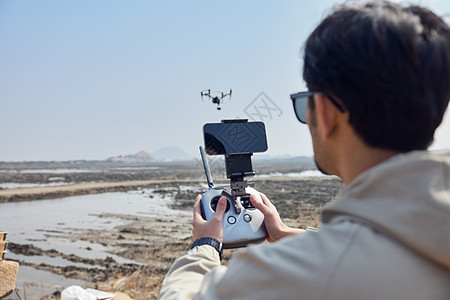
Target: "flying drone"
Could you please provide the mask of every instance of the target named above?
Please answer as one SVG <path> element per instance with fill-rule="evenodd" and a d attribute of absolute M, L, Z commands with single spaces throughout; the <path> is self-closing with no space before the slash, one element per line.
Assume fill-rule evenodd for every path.
<path fill-rule="evenodd" d="M 221 110 L 220 104 L 223 103 L 223 99 L 228 96 L 229 96 L 231 100 L 232 92 L 231 88 L 229 93 L 224 93 L 219 91 L 217 92 L 221 94 L 217 96 L 212 96 L 211 94 L 211 90 L 209 89 L 202 91 L 201 92 L 202 101 L 204 96 L 208 97 L 213 100 L 212 101 L 213 104 L 217 104 L 217 110 Z"/>

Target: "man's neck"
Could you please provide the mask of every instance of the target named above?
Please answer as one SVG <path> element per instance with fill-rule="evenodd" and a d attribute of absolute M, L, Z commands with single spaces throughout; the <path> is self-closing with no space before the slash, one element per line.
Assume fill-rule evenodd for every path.
<path fill-rule="evenodd" d="M 347 152 L 342 155 L 340 162 L 340 170 L 339 175 L 346 185 L 348 185 L 359 175 L 367 170 L 392 157 L 400 153 L 399 151 L 387 150 L 388 149 L 373 148 L 365 146 L 361 147 L 357 150 L 349 148 Z"/>

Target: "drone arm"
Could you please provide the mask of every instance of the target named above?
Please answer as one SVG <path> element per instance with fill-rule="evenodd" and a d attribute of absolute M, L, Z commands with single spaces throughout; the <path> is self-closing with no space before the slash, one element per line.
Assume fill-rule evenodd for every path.
<path fill-rule="evenodd" d="M 223 94 L 222 92 L 222 99 L 226 97 L 227 96 L 231 97 L 228 99 L 231 100 L 232 94 L 232 89 L 230 89 L 230 92 L 226 94 Z"/>
<path fill-rule="evenodd" d="M 205 96 L 211 98 L 215 98 L 213 97 L 209 94 L 202 93 L 202 99 L 204 95 Z"/>

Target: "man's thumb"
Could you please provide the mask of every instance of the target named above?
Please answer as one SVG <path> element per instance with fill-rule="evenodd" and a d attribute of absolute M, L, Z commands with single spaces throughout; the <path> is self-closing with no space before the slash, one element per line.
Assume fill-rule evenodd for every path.
<path fill-rule="evenodd" d="M 227 200 L 226 198 L 222 196 L 219 200 L 217 204 L 216 211 L 215 215 L 219 216 L 221 219 L 225 212 L 227 205 Z"/>

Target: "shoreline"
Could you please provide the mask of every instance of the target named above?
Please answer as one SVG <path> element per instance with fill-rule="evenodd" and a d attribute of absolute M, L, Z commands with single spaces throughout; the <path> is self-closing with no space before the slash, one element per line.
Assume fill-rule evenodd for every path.
<path fill-rule="evenodd" d="M 160 185 L 171 185 L 198 184 L 205 183 L 205 180 L 199 179 L 189 179 L 176 181 L 173 179 L 133 180 L 129 181 L 103 182 L 77 183 L 68 185 L 39 187 L 4 189 L 0 189 L 0 203 L 39 200 L 52 199 L 64 197 L 111 192 L 117 192 L 133 190 Z M 329 179 L 333 179 L 333 177 L 328 178 L 324 177 L 266 177 L 262 178 L 255 178 L 251 181 L 258 182 L 271 182 L 294 181 L 304 181 Z M 227 184 L 228 180 L 219 180 L 217 184 Z"/>
<path fill-rule="evenodd" d="M 173 180 L 134 180 L 130 181 L 108 182 L 74 183 L 76 184 L 60 186 L 34 187 L 27 188 L 5 189 L 0 190 L 0 203 L 36 200 L 52 199 L 56 198 L 92 194 L 111 192 L 116 192 L 134 190 L 152 185 L 173 183 Z M 191 180 L 186 183 L 196 183 L 201 181 L 199 180 Z"/>

